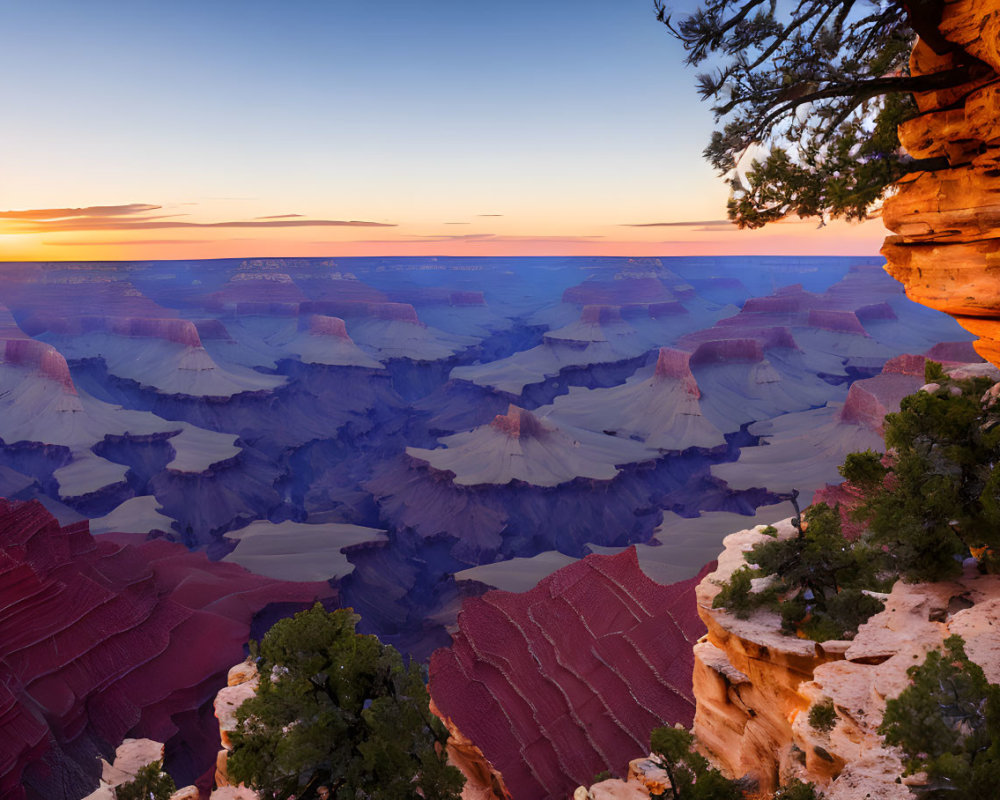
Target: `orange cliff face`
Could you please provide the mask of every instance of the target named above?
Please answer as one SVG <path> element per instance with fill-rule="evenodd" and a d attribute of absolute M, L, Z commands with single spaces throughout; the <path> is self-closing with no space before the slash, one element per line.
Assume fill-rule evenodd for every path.
<path fill-rule="evenodd" d="M 779 614 L 761 609 L 745 620 L 712 605 L 722 583 L 746 563 L 746 551 L 769 538 L 760 527 L 728 535 L 716 571 L 706 576 L 696 589 L 698 611 L 709 631 L 694 647 L 694 691 L 697 701 L 694 729 L 701 750 L 731 777 L 750 776 L 765 795 L 794 778 L 816 783 L 826 800 L 911 800 L 910 786 L 920 786 L 924 774 L 903 777 L 903 752 L 887 745 L 878 733 L 888 698 L 896 697 L 909 683 L 907 670 L 954 633 L 963 636 L 970 658 L 981 666 L 990 682 L 1000 681 L 1000 652 L 995 631 L 1000 623 L 1000 576 L 979 574 L 971 563 L 957 580 L 930 584 L 910 584 L 899 580 L 884 598 L 885 609 L 861 626 L 853 639 L 818 642 L 782 634 Z M 835 716 L 830 729 L 816 729 L 810 722 L 811 708 L 830 704 Z M 788 519 L 775 525 L 779 538 L 796 535 Z"/>
<path fill-rule="evenodd" d="M 945 3 L 939 28 L 946 40 L 987 65 L 983 77 L 955 89 L 922 93 L 915 96 L 921 115 L 899 126 L 900 143 L 914 159 L 945 158 L 949 167 L 940 171 L 915 173 L 900 180 L 884 204 L 883 221 L 896 235 L 888 237 L 881 251 L 888 261 L 887 272 L 904 284 L 909 298 L 954 316 L 961 325 L 981 339 L 975 344 L 979 354 L 996 365 L 1000 365 L 1000 0 L 961 0 Z M 936 73 L 956 65 L 956 54 L 937 55 L 927 43 L 918 41 L 910 58 L 913 75 Z"/>

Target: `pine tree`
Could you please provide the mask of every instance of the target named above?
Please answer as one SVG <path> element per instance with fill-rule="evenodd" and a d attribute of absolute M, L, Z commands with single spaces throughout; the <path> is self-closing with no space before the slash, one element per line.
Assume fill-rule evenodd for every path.
<path fill-rule="evenodd" d="M 335 798 L 369 797 L 378 800 L 408 800 L 418 793 L 426 800 L 449 800 L 459 797 L 464 779 L 458 770 L 447 765 L 444 748 L 448 732 L 429 709 L 429 698 L 419 664 L 405 664 L 395 648 L 381 644 L 375 636 L 355 634 L 358 616 L 345 609 L 328 613 L 318 604 L 311 609 L 279 622 L 265 635 L 258 648 L 258 667 L 261 677 L 257 693 L 240 707 L 228 767 L 231 777 L 265 793 L 284 798 L 315 779 L 328 782 Z"/>
<path fill-rule="evenodd" d="M 166 773 L 162 771 L 161 761 L 155 761 L 140 768 L 136 773 L 134 780 L 120 785 L 114 789 L 116 800 L 167 800 L 176 789 L 173 779 Z"/>
<path fill-rule="evenodd" d="M 944 0 L 891 0 L 879 3 L 844 0 L 798 0 L 784 5 L 765 0 L 710 0 L 674 25 L 664 0 L 654 0 L 657 15 L 685 45 L 688 65 L 717 64 L 716 69 L 698 76 L 698 89 L 723 127 L 715 132 L 703 154 L 732 184 L 729 216 L 741 227 L 758 227 L 789 215 L 863 218 L 892 182 L 910 171 L 945 168 L 945 159 L 913 160 L 900 149 L 896 125 L 918 113 L 911 93 L 955 86 L 992 73 L 992 69 L 943 38 L 937 28 Z M 910 76 L 908 55 L 917 34 L 938 53 L 953 53 L 957 66 L 931 75 Z M 734 171 L 749 151 L 761 155 L 749 164 L 742 162 L 743 174 Z"/>
<path fill-rule="evenodd" d="M 911 581 L 934 581 L 955 577 L 961 570 L 961 558 L 975 552 L 985 569 L 996 570 L 1000 539 L 1000 418 L 992 408 L 984 407 L 983 396 L 990 383 L 988 379 L 954 381 L 940 373 L 939 388 L 904 397 L 899 412 L 885 417 L 885 442 L 890 449 L 886 467 L 882 455 L 870 452 L 849 455 L 840 473 L 864 491 L 865 501 L 857 512 L 872 530 L 874 541 L 883 546 L 894 570 Z"/>
<path fill-rule="evenodd" d="M 1000 782 L 1000 686 L 988 683 L 981 668 L 967 657 L 961 637 L 952 635 L 944 643 L 944 651 L 930 651 L 923 664 L 908 669 L 911 685 L 896 698 L 888 700 L 883 722 L 879 729 L 889 744 L 901 746 L 906 755 L 906 775 L 924 770 L 930 778 L 928 796 L 958 800 L 981 800 L 995 795 Z"/>

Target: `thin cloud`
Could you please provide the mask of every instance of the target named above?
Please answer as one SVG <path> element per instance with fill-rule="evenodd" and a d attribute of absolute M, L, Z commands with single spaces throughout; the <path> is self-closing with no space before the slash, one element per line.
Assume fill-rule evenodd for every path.
<path fill-rule="evenodd" d="M 475 216 L 482 217 L 502 217 L 505 215 L 501 214 L 479 214 Z"/>
<path fill-rule="evenodd" d="M 23 220 L 35 221 L 39 222 L 72 218 L 100 218 L 124 216 L 158 210 L 162 206 L 146 204 L 127 204 L 112 206 L 96 206 L 76 208 L 58 208 L 0 211 L 0 219 Z"/>
<path fill-rule="evenodd" d="M 95 217 L 84 217 L 75 219 L 61 219 L 45 222 L 33 220 L 18 221 L 10 225 L 3 226 L 3 233 L 47 233 L 71 231 L 75 232 L 92 230 L 99 231 L 112 231 L 155 230 L 181 228 L 190 229 L 208 229 L 229 228 L 240 229 L 255 228 L 259 229 L 297 227 L 397 227 L 396 223 L 385 223 L 357 220 L 324 220 L 290 219 L 231 221 L 201 223 L 164 220 L 160 221 L 120 219 L 106 219 Z"/>
<path fill-rule="evenodd" d="M 255 217 L 254 220 L 275 220 L 297 218 L 301 218 L 305 215 L 294 213 L 291 214 L 275 215 Z"/>
<path fill-rule="evenodd" d="M 484 234 L 448 235 L 447 234 L 404 236 L 394 239 L 375 239 L 353 240 L 354 243 L 377 244 L 401 244 L 455 242 L 467 242 L 471 243 L 486 242 L 490 243 L 497 242 L 503 243 L 507 242 L 562 243 L 585 243 L 605 237 L 599 235 L 577 236 L 534 236 L 500 235 L 484 233 Z"/>
<path fill-rule="evenodd" d="M 76 247 L 95 246 L 126 246 L 135 245 L 152 246 L 182 244 L 204 244 L 216 241 L 209 239 L 143 239 L 141 240 L 106 240 L 84 241 L 42 241 L 43 246 L 72 246 Z"/>
<path fill-rule="evenodd" d="M 469 225 L 472 223 L 468 222 L 445 222 L 442 224 L 449 225 Z"/>
<path fill-rule="evenodd" d="M 651 227 L 711 227 L 732 226 L 735 224 L 729 220 L 708 220 L 706 221 L 689 221 L 667 222 L 622 224 L 620 227 L 646 228 Z"/>

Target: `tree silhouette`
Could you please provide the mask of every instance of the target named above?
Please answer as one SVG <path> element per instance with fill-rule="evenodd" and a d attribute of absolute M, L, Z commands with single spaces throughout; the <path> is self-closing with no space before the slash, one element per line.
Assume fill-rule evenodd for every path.
<path fill-rule="evenodd" d="M 715 131 L 703 155 L 732 182 L 728 214 L 741 227 L 759 227 L 789 215 L 862 219 L 891 183 L 910 171 L 944 168 L 945 159 L 913 160 L 901 152 L 896 125 L 918 113 L 911 93 L 954 87 L 992 73 L 992 69 L 943 38 L 938 29 L 944 0 L 800 0 L 786 5 L 767 0 L 710 0 L 675 25 L 663 0 L 653 0 L 657 16 L 685 46 L 688 65 L 714 64 L 714 69 L 697 76 L 699 94 L 709 101 L 720 129 Z M 917 34 L 935 53 L 953 53 L 955 66 L 933 74 L 912 76 L 909 69 L 909 54 Z M 738 171 L 737 166 L 748 153 L 753 158 Z"/>

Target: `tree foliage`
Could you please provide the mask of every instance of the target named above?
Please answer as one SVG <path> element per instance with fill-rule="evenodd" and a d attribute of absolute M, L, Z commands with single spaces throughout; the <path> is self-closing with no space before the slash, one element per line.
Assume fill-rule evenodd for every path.
<path fill-rule="evenodd" d="M 981 668 L 967 657 L 961 637 L 952 635 L 944 643 L 944 651 L 931 651 L 922 665 L 912 667 L 907 671 L 912 683 L 897 698 L 888 700 L 883 722 L 879 729 L 889 744 L 901 746 L 906 755 L 906 775 L 924 770 L 930 778 L 929 793 L 931 797 L 947 797 L 956 800 L 978 800 L 994 796 L 1000 781 L 1000 686 L 988 683 Z"/>
<path fill-rule="evenodd" d="M 724 777 L 721 772 L 710 766 L 706 758 L 693 749 L 694 735 L 681 727 L 661 727 L 652 730 L 650 743 L 657 765 L 667 773 L 670 784 L 662 794 L 654 796 L 671 800 L 740 800 L 742 793 L 734 782 Z"/>
<path fill-rule="evenodd" d="M 245 702 L 238 711 L 238 729 L 232 736 L 234 747 L 228 762 L 229 774 L 236 780 L 278 797 L 286 797 L 314 778 L 328 782 L 335 798 L 371 797 L 381 800 L 405 800 L 418 794 L 427 800 L 458 798 L 464 781 L 459 771 L 447 765 L 444 752 L 447 730 L 429 710 L 429 700 L 421 670 L 416 663 L 405 664 L 396 649 L 380 643 L 376 637 L 354 633 L 359 617 L 346 609 L 328 613 L 319 604 L 273 626 L 259 644 L 258 663 L 261 679 L 256 695 Z"/>
<path fill-rule="evenodd" d="M 652 730 L 650 744 L 655 763 L 667 773 L 669 784 L 661 794 L 650 796 L 672 800 L 742 800 L 744 793 L 741 782 L 728 779 L 721 772 L 710 765 L 707 759 L 694 750 L 695 739 L 693 735 L 681 726 L 669 727 L 665 726 Z M 794 780 L 786 786 L 779 788 L 774 795 L 774 800 L 818 800 L 813 784 Z"/>
<path fill-rule="evenodd" d="M 810 709 L 808 715 L 808 719 L 810 726 L 816 730 L 827 733 L 833 729 L 836 723 L 837 716 L 835 707 L 831 699 L 827 698 L 822 702 L 814 704 Z"/>
<path fill-rule="evenodd" d="M 162 765 L 160 761 L 155 761 L 140 768 L 136 773 L 134 780 L 120 785 L 115 788 L 115 800 L 167 800 L 176 789 L 173 779 L 166 773 L 162 771 Z"/>
<path fill-rule="evenodd" d="M 756 544 L 746 556 L 749 565 L 736 571 L 724 585 L 712 605 L 726 608 L 739 616 L 746 616 L 757 607 L 770 606 L 781 613 L 783 628 L 788 632 L 799 631 L 816 640 L 843 638 L 856 632 L 858 625 L 883 607 L 882 602 L 866 594 L 864 590 L 879 590 L 885 587 L 879 576 L 880 557 L 864 542 L 849 543 L 842 534 L 839 513 L 825 504 L 816 504 L 804 512 L 805 525 L 799 535 L 786 539 L 775 539 Z M 752 578 L 769 578 L 770 585 L 761 591 L 752 592 Z"/>
<path fill-rule="evenodd" d="M 732 192 L 728 214 L 741 227 L 758 227 L 788 215 L 863 218 L 888 185 L 911 170 L 945 167 L 943 160 L 915 161 L 901 152 L 896 125 L 917 113 L 911 93 L 959 85 L 990 70 L 983 64 L 944 40 L 937 29 L 944 0 L 794 0 L 788 4 L 767 0 L 707 0 L 695 12 L 674 24 L 664 0 L 654 0 L 657 16 L 685 46 L 688 65 L 711 64 L 715 68 L 697 76 L 699 94 L 712 102 L 712 111 L 721 128 L 715 131 L 703 154 L 720 173 L 730 176 Z M 956 67 L 931 75 L 910 76 L 909 53 L 917 32 L 938 51 L 956 50 Z M 736 169 L 745 155 L 760 152 L 741 175 Z"/>
<path fill-rule="evenodd" d="M 953 380 L 938 371 L 939 386 L 904 398 L 898 413 L 886 415 L 885 440 L 890 450 L 886 466 L 881 455 L 870 451 L 849 456 L 840 472 L 863 491 L 866 498 L 858 513 L 872 531 L 874 541 L 884 547 L 893 570 L 912 581 L 934 581 L 956 576 L 960 571 L 960 559 L 970 553 L 978 555 L 985 569 L 996 570 L 1000 542 L 1000 426 L 997 412 L 983 404 L 983 396 L 990 383 L 988 379 Z"/>

